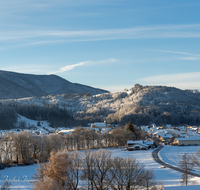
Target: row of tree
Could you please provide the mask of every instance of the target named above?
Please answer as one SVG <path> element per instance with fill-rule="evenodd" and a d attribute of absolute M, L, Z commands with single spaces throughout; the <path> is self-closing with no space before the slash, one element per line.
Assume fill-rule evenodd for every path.
<path fill-rule="evenodd" d="M 152 123 L 154 123 L 158 125 L 163 125 L 167 124 L 176 125 L 176 126 L 185 124 L 192 125 L 200 125 L 200 115 L 197 113 L 188 114 L 186 113 L 176 113 L 164 112 L 159 110 L 155 110 L 153 111 L 141 114 L 131 114 L 123 116 L 120 120 L 120 123 L 127 123 L 125 122 L 130 121 L 133 123 L 137 125 L 148 125 Z"/>
<path fill-rule="evenodd" d="M 133 158 L 126 158 L 116 157 L 112 158 L 112 153 L 108 151 L 100 149 L 101 150 L 90 152 L 92 151 L 86 151 L 82 153 L 74 151 L 70 153 L 65 151 L 56 153 L 52 152 L 48 164 L 39 164 L 38 173 L 33 176 L 37 181 L 35 184 L 35 190 L 41 190 L 45 189 L 52 190 L 62 190 L 66 189 L 71 190 L 83 189 L 98 190 L 110 189 L 119 190 L 132 190 L 140 188 L 144 188 L 148 190 L 153 187 L 156 189 L 155 175 L 152 170 L 146 170 L 144 166 L 138 162 Z"/>
<path fill-rule="evenodd" d="M 34 134 L 29 131 L 20 131 L 19 133 L 15 133 L 7 131 L 0 139 L 0 163 L 10 163 L 14 162 L 21 163 L 29 163 L 35 160 L 46 161 L 49 157 L 52 151 L 56 152 L 60 150 L 69 150 L 92 149 L 99 148 L 112 147 L 125 146 L 128 140 L 145 139 L 146 133 L 142 131 L 131 123 L 126 125 L 118 128 L 113 129 L 111 134 L 107 131 L 102 134 L 97 133 L 91 129 L 87 129 L 80 127 L 75 128 L 74 131 L 67 134 L 52 134 L 40 136 Z"/>

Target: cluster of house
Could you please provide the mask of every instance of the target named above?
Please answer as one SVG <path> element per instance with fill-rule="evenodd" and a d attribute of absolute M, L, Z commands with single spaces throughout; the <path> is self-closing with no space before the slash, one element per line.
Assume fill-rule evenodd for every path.
<path fill-rule="evenodd" d="M 159 126 L 159 127 L 154 124 L 153 125 L 147 126 L 141 126 L 141 130 L 143 130 L 147 132 L 149 137 L 151 137 L 151 138 L 147 140 L 133 141 L 127 141 L 127 145 L 125 149 L 129 151 L 136 150 L 147 150 L 150 148 L 154 148 L 154 141 L 152 140 L 155 136 L 159 141 L 160 143 L 168 145 L 181 146 L 199 146 L 200 144 L 200 136 L 199 131 L 200 127 L 192 126 L 185 126 L 173 127 L 170 125 L 163 126 Z"/>
<path fill-rule="evenodd" d="M 200 127 L 192 126 L 179 126 L 174 127 L 170 125 L 161 126 L 157 126 L 153 124 L 149 126 L 141 126 L 141 130 L 146 131 L 149 137 L 153 140 L 155 136 L 162 143 L 170 145 L 186 146 L 193 145 L 200 145 Z M 55 129 L 50 127 L 47 121 L 41 121 L 39 126 L 37 121 L 30 120 L 26 119 L 27 124 L 30 125 L 34 126 L 34 129 L 26 129 L 38 135 L 53 133 L 64 133 L 64 134 L 72 132 L 74 129 L 59 128 Z M 93 123 L 89 123 L 87 128 L 96 132 L 102 134 L 106 131 L 110 132 L 114 127 L 118 127 L 115 125 L 108 124 L 105 122 L 97 122 Z M 131 140 L 127 142 L 128 150 L 145 150 L 153 147 L 152 143 L 154 142 L 149 140 L 148 140 L 146 141 L 134 141 L 134 144 Z M 20 132 L 19 128 L 18 130 L 14 129 L 15 130 L 9 130 L 15 133 Z M 6 132 L 4 131 L 0 131 L 0 137 Z"/>
<path fill-rule="evenodd" d="M 160 140 L 160 142 L 165 144 L 172 145 L 184 146 L 195 145 L 200 145 L 200 133 L 199 131 L 200 127 L 194 126 L 187 126 L 189 125 L 182 126 L 178 126 L 174 127 L 170 125 L 168 125 L 160 127 L 161 126 L 157 127 L 156 125 L 152 125 L 150 126 L 143 126 L 140 128 L 148 133 L 148 134 L 151 138 L 156 137 Z"/>
<path fill-rule="evenodd" d="M 72 132 L 73 132 L 75 127 L 67 129 L 69 128 L 60 127 L 56 129 L 49 126 L 48 122 L 44 121 L 41 121 L 39 126 L 37 123 L 37 121 L 30 120 L 27 120 L 27 123 L 30 125 L 28 122 L 32 122 L 31 123 L 32 128 L 20 129 L 18 128 L 9 130 L 10 132 L 17 133 L 21 131 L 26 130 L 31 132 L 37 135 L 45 135 L 53 133 L 60 134 L 66 134 Z M 97 122 L 93 123 L 89 123 L 88 126 L 83 128 L 89 128 L 87 129 L 93 130 L 98 133 L 102 134 L 106 131 L 110 131 L 116 126 L 114 125 L 108 124 L 105 122 Z M 0 139 L 6 131 L 7 130 L 4 130 L 0 131 Z"/>

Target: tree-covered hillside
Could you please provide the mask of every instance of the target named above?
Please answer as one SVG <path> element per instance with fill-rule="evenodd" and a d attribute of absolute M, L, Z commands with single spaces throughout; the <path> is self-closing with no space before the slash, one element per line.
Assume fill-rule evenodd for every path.
<path fill-rule="evenodd" d="M 69 113 L 73 115 L 74 119 L 90 122 L 101 121 L 105 120 L 109 123 L 115 123 L 124 124 L 130 121 L 135 124 L 140 125 L 147 125 L 151 123 L 155 123 L 160 125 L 165 124 L 182 125 L 180 124 L 200 125 L 200 97 L 199 93 L 187 90 L 187 92 L 173 87 L 159 86 L 144 86 L 136 84 L 132 89 L 121 92 L 100 94 L 98 95 L 94 95 L 83 93 L 44 96 L 40 98 L 27 98 L 11 100 L 3 100 L 0 102 L 4 105 L 12 104 L 19 105 L 33 105 L 43 107 L 47 107 L 52 105 L 65 110 Z"/>

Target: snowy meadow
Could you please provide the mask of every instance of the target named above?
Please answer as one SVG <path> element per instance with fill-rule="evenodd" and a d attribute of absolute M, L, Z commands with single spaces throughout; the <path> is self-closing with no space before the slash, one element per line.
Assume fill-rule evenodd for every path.
<path fill-rule="evenodd" d="M 105 150 L 109 150 L 112 151 L 112 156 L 113 158 L 118 156 L 123 158 L 128 157 L 132 157 L 134 158 L 141 163 L 144 164 L 146 169 L 153 169 L 156 177 L 156 181 L 162 183 L 165 187 L 170 186 L 180 186 L 181 174 L 180 172 L 167 168 L 165 168 L 153 160 L 152 153 L 153 150 L 141 151 L 123 151 L 119 148 L 109 148 Z M 16 190 L 25 189 L 29 190 L 33 188 L 33 183 L 31 176 L 36 173 L 36 170 L 38 167 L 37 163 L 33 165 L 25 166 L 20 166 L 8 168 L 5 169 L 0 171 L 1 177 L 1 184 L 7 179 L 9 179 L 11 183 L 11 189 Z M 190 153 L 196 153 L 199 147 L 197 146 L 183 147 L 165 146 L 161 151 L 159 154 L 160 158 L 164 161 L 170 164 L 178 166 L 179 161 L 180 161 L 182 156 L 185 152 Z M 200 184 L 200 182 L 199 178 L 195 177 L 190 179 L 190 184 Z"/>

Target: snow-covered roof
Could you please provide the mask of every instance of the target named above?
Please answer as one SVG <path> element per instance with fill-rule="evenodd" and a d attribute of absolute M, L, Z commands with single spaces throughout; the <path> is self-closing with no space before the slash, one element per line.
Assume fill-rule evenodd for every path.
<path fill-rule="evenodd" d="M 69 129 L 71 130 L 64 129 L 66 130 L 61 130 L 57 132 L 60 133 L 67 134 L 74 131 L 74 129 Z"/>
<path fill-rule="evenodd" d="M 106 127 L 106 123 L 102 122 L 96 122 L 92 125 L 95 125 L 97 127 Z"/>
<path fill-rule="evenodd" d="M 129 146 L 129 148 L 132 147 L 139 146 L 137 145 L 142 146 L 148 148 L 148 145 L 146 144 L 141 143 L 137 143 L 131 146 Z"/>
<path fill-rule="evenodd" d="M 128 143 L 126 144 L 140 144 L 151 145 L 155 143 L 152 141 L 146 141 L 140 140 L 136 141 L 130 140 L 126 142 Z"/>
<path fill-rule="evenodd" d="M 176 138 L 177 140 L 182 141 L 190 141 L 199 140 L 200 142 L 200 138 L 190 137 L 192 138 Z"/>
<path fill-rule="evenodd" d="M 190 185 L 188 186 L 178 186 L 164 187 L 164 190 L 199 190 L 200 189 L 200 185 Z"/>

